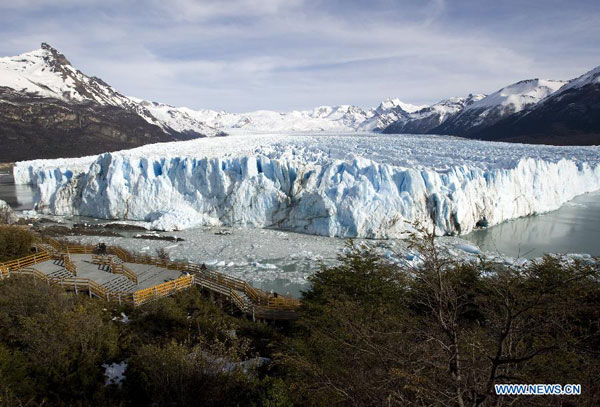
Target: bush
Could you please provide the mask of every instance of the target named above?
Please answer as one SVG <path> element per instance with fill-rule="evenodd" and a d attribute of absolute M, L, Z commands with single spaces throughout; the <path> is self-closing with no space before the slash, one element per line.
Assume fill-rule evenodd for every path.
<path fill-rule="evenodd" d="M 31 246 L 34 239 L 33 235 L 28 231 L 20 227 L 12 226 L 0 226 L 0 262 L 6 262 L 30 254 Z"/>
<path fill-rule="evenodd" d="M 279 338 L 267 324 L 255 324 L 229 316 L 194 288 L 140 307 L 121 306 L 69 293 L 30 277 L 13 276 L 0 282 L 0 406 L 73 405 L 197 405 L 201 399 L 201 405 L 253 405 L 290 406 L 286 388 L 281 379 L 263 377 L 265 368 L 242 367 L 241 361 L 258 356 L 253 344 L 264 334 L 271 340 Z M 128 361 L 123 387 L 106 386 L 103 363 Z M 122 322 L 121 313 L 128 315 L 129 323 Z"/>
<path fill-rule="evenodd" d="M 103 362 L 115 356 L 118 350 L 117 330 L 102 306 L 102 302 L 65 293 L 62 289 L 52 287 L 30 278 L 14 276 L 0 282 L 0 374 L 3 386 L 20 399 L 53 405 L 100 405 L 105 397 Z"/>

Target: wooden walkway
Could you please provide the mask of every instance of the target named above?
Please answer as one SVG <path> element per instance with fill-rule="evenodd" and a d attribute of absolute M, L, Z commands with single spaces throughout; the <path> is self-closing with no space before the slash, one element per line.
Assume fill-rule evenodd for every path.
<path fill-rule="evenodd" d="M 105 253 L 99 254 L 95 246 L 67 245 L 45 237 L 42 243 L 35 245 L 39 253 L 4 263 L 0 263 L 0 278 L 5 278 L 13 274 L 30 275 L 53 285 L 60 286 L 68 290 L 87 293 L 91 297 L 96 297 L 121 303 L 130 303 L 137 306 L 159 298 L 171 295 L 183 289 L 195 286 L 224 298 L 242 313 L 260 319 L 281 320 L 296 319 L 300 300 L 272 295 L 253 287 L 245 281 L 237 279 L 209 270 L 205 266 L 187 262 L 174 262 L 156 257 L 135 255 L 115 246 L 107 247 Z"/>

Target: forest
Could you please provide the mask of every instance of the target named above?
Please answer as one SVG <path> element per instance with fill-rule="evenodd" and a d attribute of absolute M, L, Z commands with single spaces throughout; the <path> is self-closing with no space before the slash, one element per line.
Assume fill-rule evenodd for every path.
<path fill-rule="evenodd" d="M 311 277 L 311 288 L 303 293 L 299 320 L 288 322 L 255 321 L 232 313 L 215 298 L 194 288 L 136 308 L 77 295 L 27 277 L 11 276 L 0 281 L 0 406 L 10 406 L 401 406 L 600 406 L 600 269 L 597 259 L 582 261 L 552 255 L 519 267 L 483 261 L 466 262 L 447 257 L 437 249 L 435 237 L 426 235 L 411 241 L 423 260 L 417 265 L 390 263 L 368 247 L 350 241 L 337 266 L 323 267 Z M 503 383 L 582 384 L 580 396 L 496 396 L 493 385 Z M 19 235 L 2 227 L 0 241 L 3 259 L 17 256 L 32 242 L 26 232 Z M 106 377 L 108 366 L 123 366 L 122 378 Z"/>

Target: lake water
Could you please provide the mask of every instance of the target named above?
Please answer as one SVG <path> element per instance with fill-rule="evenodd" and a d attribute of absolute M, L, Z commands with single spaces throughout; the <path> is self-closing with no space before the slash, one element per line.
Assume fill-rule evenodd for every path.
<path fill-rule="evenodd" d="M 32 187 L 28 185 L 15 185 L 12 174 L 8 173 L 0 173 L 0 199 L 5 201 L 14 209 L 19 211 L 33 209 L 33 203 L 34 191 Z"/>
<path fill-rule="evenodd" d="M 600 191 L 579 196 L 563 205 L 558 210 L 544 214 L 515 219 L 486 229 L 478 230 L 462 237 L 472 242 L 485 251 L 491 251 L 514 257 L 536 258 L 546 253 L 585 253 L 600 257 Z"/>

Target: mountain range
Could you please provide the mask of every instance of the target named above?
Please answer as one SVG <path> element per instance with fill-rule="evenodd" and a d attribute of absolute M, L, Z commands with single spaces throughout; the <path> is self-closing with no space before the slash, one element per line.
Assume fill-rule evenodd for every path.
<path fill-rule="evenodd" d="M 13 57 L 0 58 L 0 136 L 3 146 L 0 162 L 37 158 L 74 157 L 128 148 L 151 143 L 205 137 L 224 136 L 233 131 L 276 132 L 354 131 L 425 134 L 444 134 L 488 140 L 559 144 L 600 144 L 600 67 L 570 81 L 532 79 L 517 82 L 489 95 L 472 94 L 446 99 L 430 106 L 418 106 L 405 103 L 397 99 L 386 99 L 374 108 L 366 110 L 353 105 L 323 106 L 311 110 L 284 112 L 263 110 L 246 113 L 232 113 L 210 110 L 195 110 L 125 96 L 99 78 L 86 75 L 72 66 L 66 57 L 48 44 L 43 43 L 40 49 Z"/>

